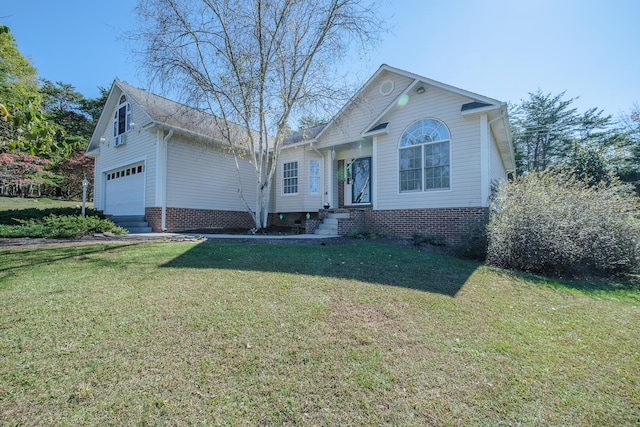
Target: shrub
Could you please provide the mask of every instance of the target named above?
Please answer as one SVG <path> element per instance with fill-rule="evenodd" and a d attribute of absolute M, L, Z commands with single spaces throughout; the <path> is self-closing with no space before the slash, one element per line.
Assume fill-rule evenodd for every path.
<path fill-rule="evenodd" d="M 625 187 L 616 183 L 590 186 L 573 178 L 558 174 L 544 173 L 531 173 L 501 187 L 498 191 L 495 208 L 488 226 L 488 263 L 501 267 L 544 274 L 563 275 L 595 274 L 608 275 L 637 272 L 640 265 L 639 257 L 640 225 L 637 219 L 638 211 L 638 199 Z"/>
<path fill-rule="evenodd" d="M 462 243 L 459 244 L 455 249 L 455 254 L 459 257 L 479 261 L 485 261 L 487 256 L 487 248 L 488 244 L 487 237 L 486 222 L 483 221 L 470 228 L 468 232 L 463 237 Z"/>
<path fill-rule="evenodd" d="M 376 232 L 369 230 L 351 230 L 347 235 L 348 237 L 358 239 L 371 239 L 384 238 L 388 236 L 388 234 L 384 232 Z"/>
<path fill-rule="evenodd" d="M 21 224 L 26 220 L 35 220 L 42 219 L 51 215 L 62 216 L 80 216 L 81 212 L 81 207 L 67 207 L 65 208 L 53 208 L 45 209 L 31 208 L 0 211 L 0 224 L 13 225 L 17 225 Z M 105 217 L 101 212 L 96 210 L 88 208 L 84 210 L 87 217 L 95 217 L 104 219 Z"/>
<path fill-rule="evenodd" d="M 423 244 L 428 244 L 434 246 L 444 246 L 445 242 L 439 237 L 434 235 L 423 235 L 419 233 L 413 233 L 411 239 L 412 243 L 416 246 Z"/>
<path fill-rule="evenodd" d="M 43 218 L 20 220 L 18 225 L 0 225 L 0 237 L 25 237 L 48 238 L 62 238 L 79 237 L 99 233 L 110 232 L 116 234 L 126 234 L 126 230 L 119 227 L 110 221 L 96 216 L 60 216 L 53 214 Z"/>

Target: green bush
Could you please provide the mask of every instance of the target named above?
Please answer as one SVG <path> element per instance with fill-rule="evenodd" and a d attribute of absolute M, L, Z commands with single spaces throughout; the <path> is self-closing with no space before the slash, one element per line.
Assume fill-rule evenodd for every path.
<path fill-rule="evenodd" d="M 611 275 L 635 272 L 639 269 L 640 224 L 637 219 L 638 213 L 638 199 L 624 186 L 617 184 L 590 186 L 573 178 L 551 173 L 532 173 L 500 187 L 495 200 L 496 205 L 488 227 L 488 263 L 501 267 L 544 274 L 573 276 L 586 274 Z"/>
<path fill-rule="evenodd" d="M 445 242 L 439 237 L 434 235 L 425 235 L 418 233 L 413 233 L 411 239 L 412 243 L 416 246 L 420 246 L 422 244 L 428 244 L 434 246 L 444 246 Z"/>
<path fill-rule="evenodd" d="M 29 219 L 18 220 L 18 225 L 12 225 L 0 224 L 0 237 L 25 237 L 48 238 L 62 238 L 79 237 L 99 233 L 110 232 L 116 234 L 126 234 L 126 230 L 119 227 L 110 221 L 96 216 L 90 216 L 84 217 L 76 215 L 70 216 L 65 215 L 63 216 L 52 214 L 43 218 Z"/>
<path fill-rule="evenodd" d="M 471 227 L 463 237 L 462 242 L 456 246 L 455 253 L 458 257 L 482 262 L 486 260 L 487 254 L 487 245 L 488 247 L 487 237 L 486 222 L 483 221 Z"/>
<path fill-rule="evenodd" d="M 25 220 L 32 220 L 42 219 L 51 215 L 62 216 L 81 216 L 81 208 L 66 207 L 64 208 L 57 208 L 41 209 L 35 208 L 19 209 L 0 211 L 0 224 L 13 225 L 19 225 Z M 104 219 L 106 217 L 99 211 L 87 208 L 85 211 L 86 217 L 95 217 Z"/>
<path fill-rule="evenodd" d="M 384 238 L 388 236 L 388 234 L 384 232 L 376 232 L 369 230 L 351 230 L 347 235 L 348 237 L 358 239 L 371 239 Z"/>

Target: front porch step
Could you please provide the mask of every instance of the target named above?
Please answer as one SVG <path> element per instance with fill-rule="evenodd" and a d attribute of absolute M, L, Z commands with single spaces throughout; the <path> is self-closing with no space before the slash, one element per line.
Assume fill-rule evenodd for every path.
<path fill-rule="evenodd" d="M 151 233 L 152 230 L 148 223 L 143 216 L 113 216 L 109 219 L 117 225 L 127 230 L 130 234 L 134 234 Z"/>
<path fill-rule="evenodd" d="M 350 217 L 350 213 L 348 212 L 338 212 L 340 213 L 333 212 L 329 212 L 327 215 L 326 219 L 349 219 Z"/>
<path fill-rule="evenodd" d="M 314 234 L 323 235 L 327 235 L 338 236 L 338 227 L 339 219 L 349 219 L 351 215 L 347 212 L 336 213 L 334 212 L 329 212 L 323 221 L 314 232 Z"/>

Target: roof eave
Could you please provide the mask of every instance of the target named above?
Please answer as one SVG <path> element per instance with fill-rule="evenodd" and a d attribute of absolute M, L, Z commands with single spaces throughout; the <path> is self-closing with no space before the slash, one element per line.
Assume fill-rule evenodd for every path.
<path fill-rule="evenodd" d="M 497 105 L 491 105 L 483 107 L 468 110 L 462 111 L 461 110 L 461 115 L 464 117 L 469 117 L 480 114 L 485 114 L 495 110 L 499 110 L 501 107 L 500 103 Z"/>
<path fill-rule="evenodd" d="M 219 140 L 221 139 L 214 138 L 195 132 L 182 128 L 165 123 L 156 121 L 152 121 L 152 126 L 148 126 L 149 130 L 156 129 L 164 130 L 168 131 L 173 130 L 175 135 L 181 135 L 193 140 L 200 142 L 212 144 L 225 147 L 229 147 L 230 145 L 227 141 Z"/>

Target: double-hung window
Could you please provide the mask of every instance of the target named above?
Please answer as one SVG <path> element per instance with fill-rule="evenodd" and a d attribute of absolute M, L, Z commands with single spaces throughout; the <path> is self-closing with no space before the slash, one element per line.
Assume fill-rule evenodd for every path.
<path fill-rule="evenodd" d="M 399 143 L 399 182 L 400 192 L 410 192 L 425 191 L 450 188 L 450 135 L 448 129 L 442 122 L 431 118 L 412 123 L 404 132 Z"/>
<path fill-rule="evenodd" d="M 295 162 L 283 163 L 283 194 L 294 194 L 298 193 L 298 163 L 296 160 Z"/>

